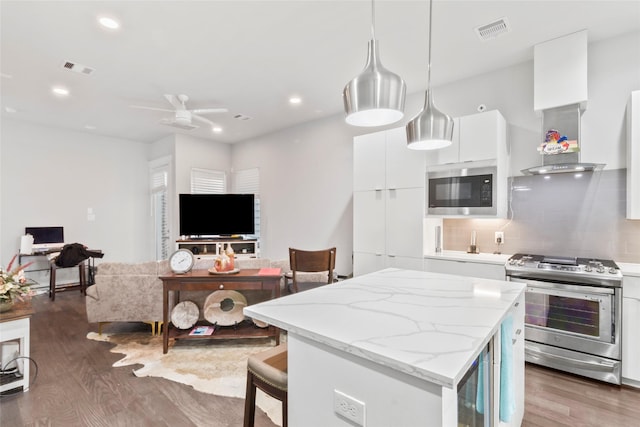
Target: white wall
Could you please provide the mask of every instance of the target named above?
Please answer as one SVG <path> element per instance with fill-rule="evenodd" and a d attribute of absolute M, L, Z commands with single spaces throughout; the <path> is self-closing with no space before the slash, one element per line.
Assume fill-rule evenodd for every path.
<path fill-rule="evenodd" d="M 198 168 L 222 171 L 227 172 L 227 179 L 229 183 L 229 171 L 231 163 L 231 146 L 227 144 L 211 141 L 180 134 L 176 134 L 175 139 L 174 162 L 174 177 L 175 191 L 173 201 L 173 220 L 171 234 L 173 242 L 179 238 L 179 212 L 178 195 L 182 193 L 191 193 L 190 183 L 191 169 Z"/>
<path fill-rule="evenodd" d="M 352 271 L 351 263 L 352 249 L 352 202 L 353 136 L 362 130 L 349 127 L 340 115 L 302 125 L 233 145 L 232 149 L 233 169 L 238 170 L 258 167 L 260 172 L 261 223 L 261 256 L 273 259 L 288 258 L 288 247 L 294 247 L 311 250 L 336 246 L 337 250 L 336 272 L 349 275 Z"/>
<path fill-rule="evenodd" d="M 0 251 L 1 258 L 0 265 L 5 265 L 10 257 L 17 252 L 25 226 L 64 226 L 66 243 L 78 242 L 105 252 L 105 260 L 147 260 L 152 252 L 146 226 L 149 211 L 147 153 L 148 145 L 133 141 L 111 138 L 41 126 L 3 118 L 1 134 L 2 141 L 0 209 L 2 217 Z M 92 208 L 95 215 L 95 221 L 88 221 L 87 208 Z"/>

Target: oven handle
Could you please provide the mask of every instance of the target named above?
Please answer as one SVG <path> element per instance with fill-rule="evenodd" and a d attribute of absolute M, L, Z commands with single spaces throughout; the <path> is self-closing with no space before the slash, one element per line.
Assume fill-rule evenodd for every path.
<path fill-rule="evenodd" d="M 611 372 L 615 370 L 615 363 L 606 361 L 600 362 L 591 362 L 578 360 L 576 359 L 558 355 L 546 353 L 539 353 L 529 349 L 525 349 L 526 355 L 540 361 L 549 360 L 571 367 L 576 367 L 576 365 L 580 365 L 587 369 L 600 371 Z"/>
<path fill-rule="evenodd" d="M 613 288 L 607 287 L 596 287 L 584 285 L 573 285 L 540 281 L 532 279 L 515 278 L 511 277 L 510 281 L 523 283 L 533 287 L 554 290 L 564 290 L 584 293 L 605 294 L 612 295 L 616 292 Z"/>

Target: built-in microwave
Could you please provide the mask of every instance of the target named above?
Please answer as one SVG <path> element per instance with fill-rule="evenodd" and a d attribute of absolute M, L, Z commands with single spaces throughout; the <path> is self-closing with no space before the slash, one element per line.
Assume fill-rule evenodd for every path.
<path fill-rule="evenodd" d="M 459 215 L 463 216 L 486 215 L 497 215 L 497 166 L 475 167 L 466 167 L 462 164 L 450 169 L 434 171 L 429 171 L 427 175 L 427 214 L 432 215 Z"/>

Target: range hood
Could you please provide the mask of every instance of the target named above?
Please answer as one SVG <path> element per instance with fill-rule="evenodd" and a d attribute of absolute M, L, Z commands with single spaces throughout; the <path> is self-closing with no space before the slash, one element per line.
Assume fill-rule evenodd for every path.
<path fill-rule="evenodd" d="M 540 161 L 538 165 L 522 170 L 523 174 L 530 175 L 576 172 L 587 172 L 601 170 L 605 164 L 581 162 L 580 158 L 581 128 L 581 116 L 587 104 L 587 31 L 583 30 L 578 32 L 542 43 L 534 46 L 534 110 L 542 116 L 541 143 L 537 148 L 540 155 Z"/>
<path fill-rule="evenodd" d="M 538 147 L 539 155 L 541 160 L 538 165 L 520 170 L 524 175 L 537 175 L 563 173 L 590 172 L 601 170 L 606 165 L 598 163 L 581 162 L 579 142 L 581 141 L 581 116 L 583 111 L 580 104 L 566 106 L 542 110 L 542 142 Z"/>

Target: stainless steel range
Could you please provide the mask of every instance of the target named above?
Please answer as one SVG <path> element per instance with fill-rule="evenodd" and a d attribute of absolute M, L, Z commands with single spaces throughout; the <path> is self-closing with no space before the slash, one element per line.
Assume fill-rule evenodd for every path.
<path fill-rule="evenodd" d="M 621 371 L 621 346 L 622 274 L 614 261 L 594 259 L 522 254 L 514 254 L 505 264 L 507 279 L 527 284 L 525 299 L 526 306 L 525 329 L 525 360 L 529 362 L 620 385 Z"/>

